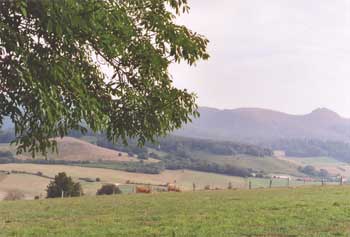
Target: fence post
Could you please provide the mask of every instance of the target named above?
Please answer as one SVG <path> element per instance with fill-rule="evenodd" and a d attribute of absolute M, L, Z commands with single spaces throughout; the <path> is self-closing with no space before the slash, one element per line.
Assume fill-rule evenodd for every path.
<path fill-rule="evenodd" d="M 321 183 L 323 187 L 324 185 L 324 179 L 322 177 Z"/>
<path fill-rule="evenodd" d="M 288 176 L 287 183 L 287 187 L 291 186 L 290 185 L 290 178 Z"/>
<path fill-rule="evenodd" d="M 270 179 L 269 183 L 269 187 L 271 190 L 272 186 L 272 181 L 273 183 L 272 179 Z"/>
<path fill-rule="evenodd" d="M 249 182 L 249 189 L 252 189 L 252 184 L 250 179 Z"/>
<path fill-rule="evenodd" d="M 61 194 L 61 198 L 64 198 L 64 191 L 62 189 Z"/>
<path fill-rule="evenodd" d="M 194 193 L 196 189 L 196 185 L 193 181 L 193 191 Z"/>
<path fill-rule="evenodd" d="M 343 176 L 341 176 L 340 179 L 340 185 L 343 185 Z"/>

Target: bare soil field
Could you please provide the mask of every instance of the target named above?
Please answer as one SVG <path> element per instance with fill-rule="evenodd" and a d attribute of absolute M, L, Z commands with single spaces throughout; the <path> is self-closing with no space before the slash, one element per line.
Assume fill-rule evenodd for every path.
<path fill-rule="evenodd" d="M 24 174 L 9 174 L 11 175 L 6 175 L 6 177 L 1 180 L 0 181 L 0 200 L 4 198 L 6 196 L 7 192 L 14 190 L 18 190 L 24 194 L 25 198 L 32 199 L 35 197 L 33 196 L 39 196 L 44 197 L 46 193 L 45 191 L 48 184 L 50 180 L 48 179 L 37 176 Z"/>
<path fill-rule="evenodd" d="M 81 160 L 92 161 L 104 160 L 113 161 L 137 161 L 137 159 L 129 156 L 125 153 L 101 147 L 95 145 L 75 138 L 69 137 L 64 137 L 63 139 L 59 138 L 56 140 L 58 145 L 58 149 L 59 153 L 49 153 L 47 158 L 50 159 L 62 160 L 73 161 L 83 161 Z M 2 150 L 9 150 L 15 153 L 15 147 L 11 147 L 8 145 L 2 145 L 0 148 Z M 16 157 L 22 159 L 30 159 L 32 158 L 30 154 L 24 154 Z M 40 159 L 45 158 L 39 156 L 36 158 Z"/>
<path fill-rule="evenodd" d="M 203 189 L 205 185 L 209 185 L 213 188 L 227 188 L 229 182 L 231 182 L 234 187 L 240 188 L 245 186 L 246 182 L 243 178 L 224 175 L 186 170 L 167 170 L 159 174 L 154 175 L 150 174 L 133 173 L 107 169 L 78 167 L 74 166 L 56 165 L 21 164 L 0 164 L 0 170 L 13 171 L 24 171 L 34 173 L 41 172 L 45 175 L 53 177 L 60 172 L 65 172 L 76 180 L 80 178 L 89 178 L 93 179 L 100 178 L 102 182 L 87 183 L 89 182 L 81 182 L 85 193 L 89 195 L 94 195 L 97 189 L 101 187 L 102 183 L 125 183 L 128 181 L 139 183 L 148 183 L 156 185 L 175 182 L 184 190 L 191 190 L 193 182 L 196 184 L 196 188 Z M 32 175 L 27 175 L 11 174 L 0 183 L 0 192 L 8 191 L 10 187 L 15 187 L 20 190 L 31 196 L 38 195 L 44 191 L 51 180 Z"/>

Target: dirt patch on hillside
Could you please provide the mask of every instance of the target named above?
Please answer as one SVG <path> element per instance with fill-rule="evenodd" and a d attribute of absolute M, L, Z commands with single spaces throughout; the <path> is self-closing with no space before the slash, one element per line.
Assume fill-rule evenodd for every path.
<path fill-rule="evenodd" d="M 54 153 L 50 153 L 48 156 L 48 159 L 64 160 L 69 161 L 96 161 L 100 160 L 117 161 L 137 161 L 137 158 L 129 157 L 126 153 L 113 150 L 101 147 L 95 145 L 75 138 L 69 137 L 65 137 L 56 140 L 58 145 L 58 154 Z M 24 159 L 32 159 L 30 155 L 21 155 L 17 158 Z M 38 158 L 44 158 L 43 156 Z"/>

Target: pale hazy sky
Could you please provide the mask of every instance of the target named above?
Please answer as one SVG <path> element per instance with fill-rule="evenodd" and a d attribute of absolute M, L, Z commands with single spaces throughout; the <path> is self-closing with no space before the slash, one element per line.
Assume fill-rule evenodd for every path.
<path fill-rule="evenodd" d="M 209 50 L 211 57 L 209 61 L 199 63 L 196 68 L 185 65 L 176 65 L 171 68 L 175 84 L 179 87 L 186 88 L 197 93 L 199 105 L 230 109 L 241 107 L 262 107 L 297 114 L 307 113 L 318 107 L 326 107 L 335 111 L 342 115 L 350 118 L 350 0 L 196 0 L 189 0 L 191 8 L 190 14 L 180 17 L 179 22 L 204 35 L 210 40 Z"/>

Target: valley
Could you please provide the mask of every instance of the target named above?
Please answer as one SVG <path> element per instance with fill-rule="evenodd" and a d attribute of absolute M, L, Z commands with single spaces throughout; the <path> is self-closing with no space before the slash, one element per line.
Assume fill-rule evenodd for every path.
<path fill-rule="evenodd" d="M 183 168 L 179 169 L 164 169 L 157 173 L 147 173 L 124 170 L 123 164 L 136 164 L 141 166 L 162 164 L 172 154 L 147 147 L 148 153 L 157 152 L 158 159 L 152 158 L 140 160 L 134 155 L 111 149 L 99 147 L 86 141 L 76 138 L 68 137 L 58 141 L 59 154 L 50 153 L 46 161 L 42 156 L 33 160 L 28 154 L 16 156 L 13 147 L 6 144 L 0 145 L 0 152 L 9 152 L 15 157 L 19 157 L 13 162 L 0 164 L 0 197 L 4 197 L 10 191 L 17 190 L 24 194 L 25 199 L 32 199 L 36 196 L 45 198 L 47 185 L 57 173 L 64 172 L 74 180 L 81 183 L 85 195 L 94 196 L 96 192 L 103 184 L 116 183 L 120 185 L 121 190 L 125 193 L 130 193 L 135 189 L 134 185 L 129 183 L 149 184 L 155 187 L 169 183 L 174 183 L 184 191 L 192 191 L 194 183 L 197 190 L 204 190 L 207 186 L 211 189 L 227 189 L 230 184 L 233 189 L 264 188 L 269 188 L 272 179 L 272 187 L 276 187 L 321 185 L 320 178 L 303 181 L 308 176 L 300 171 L 299 168 L 311 165 L 317 169 L 327 169 L 331 175 L 335 176 L 340 174 L 346 177 L 350 177 L 350 170 L 349 165 L 331 158 L 321 157 L 306 158 L 263 156 L 243 155 L 220 155 L 202 151 L 191 151 L 190 155 L 191 159 L 197 160 L 213 167 L 230 166 L 252 172 L 250 176 L 242 177 L 215 172 L 201 171 Z M 337 181 L 333 180 L 328 184 L 337 185 Z M 284 177 L 290 177 L 289 181 Z M 180 161 L 184 158 L 179 157 Z"/>
<path fill-rule="evenodd" d="M 340 175 L 345 183 L 350 175 L 350 165 L 343 158 L 327 156 L 301 156 L 304 154 L 308 155 L 317 154 L 315 147 L 324 147 L 325 143 L 320 141 L 286 140 L 278 140 L 272 147 L 265 143 L 253 143 L 229 141 L 210 139 L 177 136 L 173 135 L 158 139 L 158 144 L 146 143 L 144 147 L 139 147 L 135 140 L 128 140 L 128 146 L 118 142 L 114 144 L 105 139 L 104 134 L 84 134 L 73 132 L 70 136 L 57 140 L 58 153 L 49 152 L 47 156 L 37 155 L 34 160 L 29 153 L 16 154 L 16 147 L 7 143 L 0 144 L 0 182 L 0 199 L 4 198 L 6 194 L 14 190 L 23 193 L 25 199 L 33 199 L 34 197 L 45 198 L 47 186 L 56 174 L 64 172 L 82 185 L 84 195 L 95 196 L 98 189 L 104 184 L 117 184 L 124 194 L 135 192 L 135 184 L 150 185 L 155 191 L 160 184 L 175 183 L 183 192 L 192 191 L 194 183 L 197 190 L 221 190 L 230 188 L 243 190 L 247 189 L 295 187 L 304 186 L 321 186 L 322 182 L 327 185 L 339 185 Z M 3 133 L 0 137 L 0 141 L 5 142 L 11 138 L 11 133 Z M 275 148 L 279 148 L 281 143 L 286 150 L 275 152 Z M 306 168 L 313 168 L 313 173 L 305 173 Z M 289 156 L 290 148 L 298 156 Z M 341 146 L 344 152 L 346 154 L 348 148 Z M 206 121 L 206 113 L 201 119 Z M 249 114 L 253 110 L 243 111 Z M 325 176 L 320 176 L 322 169 Z M 332 143 L 333 147 L 339 146 Z"/>

